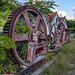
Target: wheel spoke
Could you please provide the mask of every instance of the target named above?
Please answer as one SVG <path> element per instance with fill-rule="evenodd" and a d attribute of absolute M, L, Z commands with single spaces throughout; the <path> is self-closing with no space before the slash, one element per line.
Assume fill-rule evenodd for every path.
<path fill-rule="evenodd" d="M 27 26 L 31 28 L 32 29 L 33 29 L 31 25 L 30 20 L 28 16 L 26 9 L 23 14 L 27 24 Z"/>
<path fill-rule="evenodd" d="M 36 21 L 36 25 L 35 30 L 37 30 L 41 19 L 40 16 L 38 16 Z"/>
<path fill-rule="evenodd" d="M 14 39 L 15 42 L 24 41 L 28 41 L 28 33 L 27 35 L 17 34 L 19 35 L 14 35 L 13 39 Z"/>

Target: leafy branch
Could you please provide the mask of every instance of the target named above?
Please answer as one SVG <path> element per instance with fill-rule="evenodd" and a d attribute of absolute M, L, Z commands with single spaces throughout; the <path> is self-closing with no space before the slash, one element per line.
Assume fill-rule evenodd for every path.
<path fill-rule="evenodd" d="M 50 10 L 55 8 L 53 7 L 58 5 L 55 4 L 55 1 L 51 0 L 53 1 L 49 1 L 43 2 L 45 1 L 39 1 L 29 0 L 29 2 L 23 4 L 28 5 L 35 7 L 41 14 L 41 15 L 51 13 L 52 11 Z"/>

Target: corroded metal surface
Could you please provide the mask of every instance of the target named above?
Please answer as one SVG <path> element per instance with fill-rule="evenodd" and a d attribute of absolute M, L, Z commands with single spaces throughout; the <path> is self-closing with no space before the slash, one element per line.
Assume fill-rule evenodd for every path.
<path fill-rule="evenodd" d="M 28 41 L 28 42 L 35 41 L 36 40 L 35 44 L 36 43 L 36 46 L 34 46 L 34 50 L 35 52 L 31 53 L 31 54 L 33 54 L 33 56 L 32 59 L 35 57 L 35 52 L 36 52 L 36 49 L 39 49 L 35 47 L 39 47 L 39 46 L 41 47 L 41 45 L 42 45 L 42 47 L 45 47 L 44 43 L 43 44 L 41 40 L 44 40 L 45 39 L 45 34 L 46 34 L 46 28 L 45 28 L 45 24 L 43 19 L 42 16 L 40 14 L 36 9 L 30 6 L 21 6 L 21 7 L 19 7 L 12 11 L 12 12 L 11 11 L 9 16 L 8 19 L 11 19 L 6 24 L 4 28 L 4 34 L 10 37 L 15 41 L 16 45 L 17 43 L 20 43 L 24 41 Z M 27 34 L 24 34 L 22 35 L 22 34 L 15 34 L 15 29 L 18 19 L 20 20 L 20 22 L 25 21 L 27 25 L 31 30 L 32 33 L 36 34 L 36 36 L 37 38 L 33 37 L 34 35 L 30 33 Z M 29 57 L 27 52 L 29 51 L 29 54 L 30 54 L 30 49 L 27 51 L 25 55 L 24 60 L 19 56 L 19 54 L 18 55 L 17 48 L 15 48 L 12 50 L 11 55 L 13 55 L 17 62 L 18 61 L 19 64 L 24 64 L 24 65 L 27 65 L 25 64 L 25 60 L 28 60 L 28 58 Z M 29 13 L 33 15 L 33 18 L 32 21 L 30 20 L 28 13 Z M 38 28 L 40 29 L 40 32 L 38 32 Z M 31 64 L 32 63 L 32 61 L 29 64 Z M 39 35 L 40 35 L 40 38 L 39 38 Z M 21 44 L 18 44 L 18 45 L 21 45 Z M 33 47 L 31 49 L 33 49 Z M 24 17 L 24 20 L 23 17 Z M 45 49 L 45 48 L 42 48 Z M 35 19 L 37 19 L 35 20 Z M 31 43 L 31 44 L 33 44 Z M 31 51 L 32 52 L 32 50 Z M 36 31 L 37 31 L 37 32 Z M 36 33 L 35 33 L 36 32 Z M 41 37 L 42 37 L 42 38 Z M 41 43 L 42 43 L 42 44 Z M 37 45 L 38 44 L 38 45 Z M 36 49 L 35 48 L 36 48 Z M 34 54 L 33 53 L 34 53 Z M 33 60 L 34 61 L 34 60 Z"/>
<path fill-rule="evenodd" d="M 44 64 L 47 60 L 44 59 L 46 58 L 43 59 L 32 65 L 26 69 L 22 72 L 21 71 L 20 75 L 30 75 L 32 73 L 38 68 Z"/>

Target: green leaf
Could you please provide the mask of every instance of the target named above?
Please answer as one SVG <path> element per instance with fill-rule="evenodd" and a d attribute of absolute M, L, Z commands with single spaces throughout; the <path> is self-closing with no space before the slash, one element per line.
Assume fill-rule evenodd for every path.
<path fill-rule="evenodd" d="M 28 5 L 35 7 L 41 14 L 41 15 L 50 13 L 52 11 L 49 9 L 53 8 L 54 10 L 54 6 L 58 6 L 54 3 L 56 2 L 52 0 L 53 1 L 49 1 L 43 2 L 45 1 L 39 1 L 29 0 L 29 2 L 23 4 Z"/>
<path fill-rule="evenodd" d="M 6 49 L 10 50 L 10 48 L 15 48 L 15 43 L 12 39 L 7 36 L 3 35 L 5 36 L 0 36 L 0 46 Z"/>

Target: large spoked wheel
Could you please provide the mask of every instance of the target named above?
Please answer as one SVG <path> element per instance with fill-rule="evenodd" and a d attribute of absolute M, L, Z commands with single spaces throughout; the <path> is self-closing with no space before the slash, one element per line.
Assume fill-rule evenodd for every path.
<path fill-rule="evenodd" d="M 57 27 L 58 27 L 57 23 L 54 23 L 51 28 L 51 32 L 50 36 L 51 36 L 53 42 L 55 42 L 57 35 Z"/>
<path fill-rule="evenodd" d="M 60 30 L 60 42 L 62 42 L 63 38 L 63 32 L 65 32 L 65 25 L 62 23 L 61 22 L 58 26 L 58 30 Z M 59 33 L 58 32 L 58 34 L 59 34 Z"/>
<path fill-rule="evenodd" d="M 16 60 L 16 62 L 17 60 L 19 64 L 24 64 L 27 56 L 28 42 L 32 41 L 32 35 L 29 35 L 28 30 L 31 30 L 31 32 L 41 31 L 45 36 L 46 32 L 46 31 L 44 22 L 39 12 L 34 8 L 30 6 L 24 6 L 20 7 L 11 12 L 8 18 L 8 19 L 12 19 L 10 20 L 6 23 L 6 24 L 4 28 L 4 34 L 12 38 L 16 44 L 16 49 L 15 47 L 12 51 L 14 56 Z"/>

